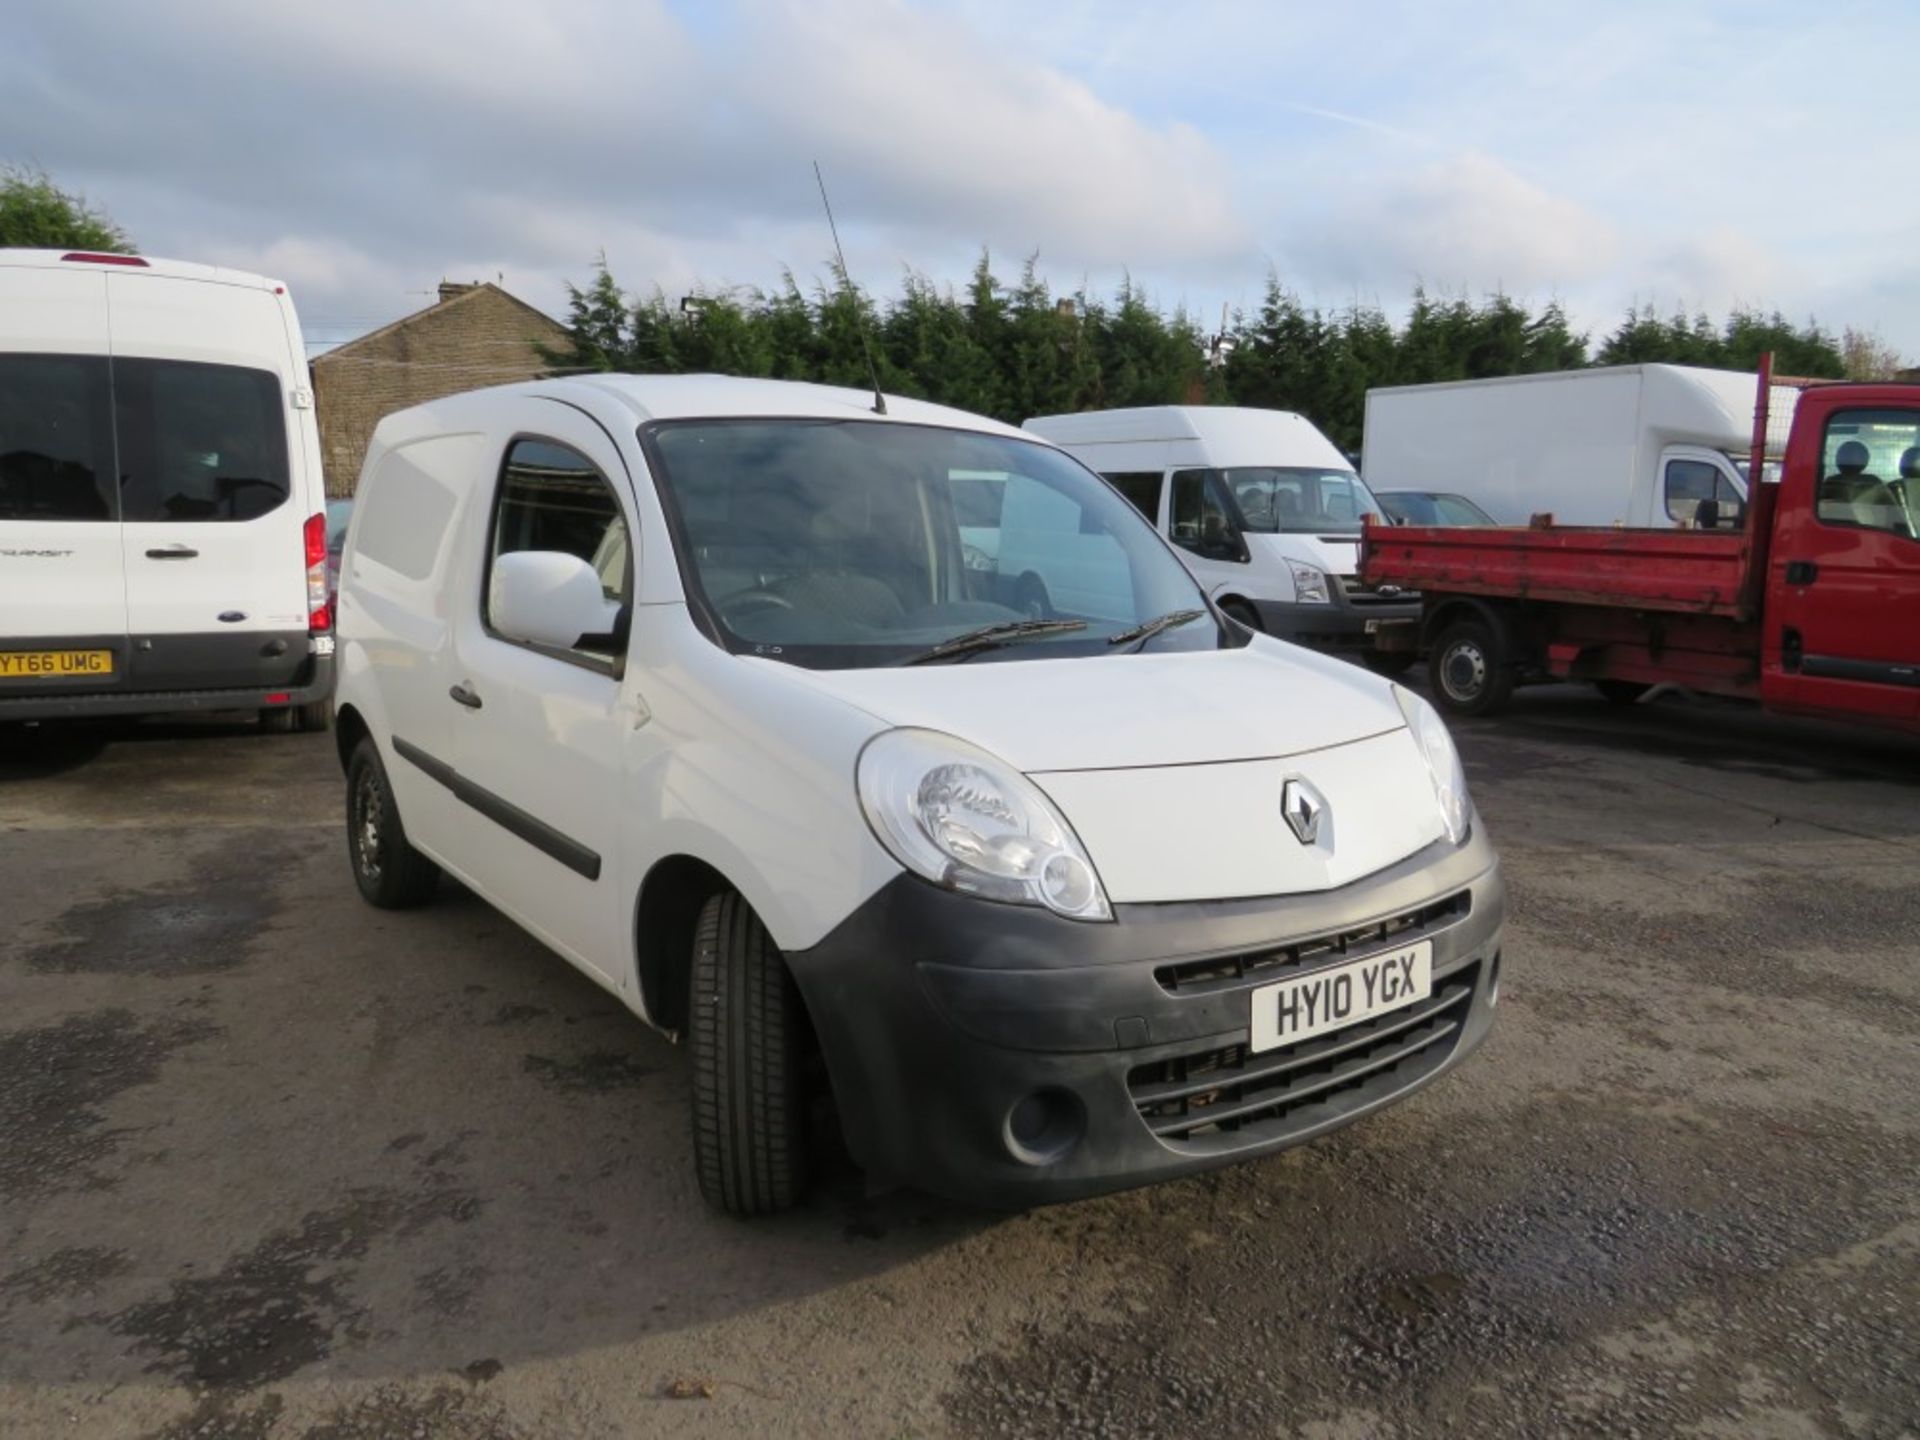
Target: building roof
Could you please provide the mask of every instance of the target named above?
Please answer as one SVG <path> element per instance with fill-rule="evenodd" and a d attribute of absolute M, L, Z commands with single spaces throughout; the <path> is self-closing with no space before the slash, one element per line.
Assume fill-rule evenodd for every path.
<path fill-rule="evenodd" d="M 565 325 L 492 282 L 478 282 L 458 288 L 458 293 L 448 294 L 454 287 L 444 284 L 441 288 L 442 298 L 431 305 L 411 313 L 312 358 L 309 365 L 319 367 L 338 358 L 353 356 L 356 352 L 424 320 L 443 316 L 456 307 L 470 304 L 477 298 L 488 294 L 504 299 L 561 336 L 567 333 Z"/>

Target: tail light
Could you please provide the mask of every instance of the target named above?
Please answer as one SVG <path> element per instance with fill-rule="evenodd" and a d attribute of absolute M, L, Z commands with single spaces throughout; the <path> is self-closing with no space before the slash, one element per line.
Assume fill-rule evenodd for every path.
<path fill-rule="evenodd" d="M 306 567 L 307 600 L 309 612 L 309 632 L 314 635 L 325 634 L 331 630 L 332 620 L 328 580 L 325 514 L 313 514 L 305 523 L 303 532 Z"/>

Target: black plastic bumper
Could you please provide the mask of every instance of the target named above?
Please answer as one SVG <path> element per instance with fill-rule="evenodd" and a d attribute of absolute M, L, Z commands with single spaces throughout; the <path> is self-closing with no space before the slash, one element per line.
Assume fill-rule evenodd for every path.
<path fill-rule="evenodd" d="M 1390 627 L 1417 624 L 1422 612 L 1419 598 L 1354 604 L 1343 594 L 1337 594 L 1331 602 L 1312 604 L 1269 601 L 1252 601 L 1264 630 L 1275 637 L 1316 649 L 1361 651 L 1376 648 L 1375 639 L 1382 626 Z"/>
<path fill-rule="evenodd" d="M 244 685 L 168 686 L 155 677 L 130 676 L 127 687 L 90 689 L 71 686 L 28 693 L 0 692 L 0 722 L 53 719 L 237 711 L 290 708 L 328 699 L 333 692 L 335 663 L 333 656 L 307 655 L 284 684 L 255 682 Z"/>
<path fill-rule="evenodd" d="M 1061 1201 L 1165 1179 L 1280 1150 L 1350 1122 L 1428 1083 L 1475 1049 L 1490 1028 L 1504 917 L 1504 890 L 1492 848 L 1476 834 L 1465 846 L 1438 845 L 1362 882 L 1319 894 L 1236 901 L 1118 906 L 1114 923 L 1074 923 L 1041 910 L 962 897 L 905 875 L 888 884 L 816 947 L 789 957 L 824 1052 L 849 1150 L 874 1177 L 1004 1209 Z M 1281 1050 L 1247 1054 L 1253 989 L 1423 939 L 1433 941 L 1431 1018 L 1414 1023 L 1421 1005 Z M 1347 949 L 1299 954 L 1301 942 L 1341 937 Z M 1403 927 L 1387 935 L 1369 931 L 1383 920 Z"/>

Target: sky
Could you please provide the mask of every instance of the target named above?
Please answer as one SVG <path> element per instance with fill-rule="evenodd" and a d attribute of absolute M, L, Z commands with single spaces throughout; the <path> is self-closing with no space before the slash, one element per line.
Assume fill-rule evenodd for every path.
<path fill-rule="evenodd" d="M 243 267 L 287 280 L 316 351 L 430 303 L 439 280 L 491 279 L 556 316 L 601 255 L 629 291 L 775 285 L 788 268 L 811 286 L 832 254 L 811 164 L 823 165 L 855 279 L 888 296 L 908 266 L 941 283 L 963 283 L 984 246 L 1005 278 L 1031 253 L 1056 291 L 1110 291 L 1128 275 L 1165 308 L 1187 307 L 1212 329 L 1224 307 L 1255 307 L 1271 274 L 1311 302 L 1403 310 L 1414 288 L 1559 301 L 1598 341 L 1633 304 L 1710 312 L 1753 306 L 1876 333 L 1911 362 L 1920 361 L 1920 195 L 1909 155 L 1920 6 L 1915 0 L 1607 0 L 1094 3 L 1090 0 L 470 0 L 166 0 L 8 0 L 0 10 L 0 162 L 38 166 L 108 211 L 147 253 Z"/>

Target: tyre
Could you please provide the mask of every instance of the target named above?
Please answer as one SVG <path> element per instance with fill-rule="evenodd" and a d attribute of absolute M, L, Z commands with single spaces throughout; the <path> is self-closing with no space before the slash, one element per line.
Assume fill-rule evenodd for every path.
<path fill-rule="evenodd" d="M 287 706 L 263 708 L 259 713 L 259 724 L 262 731 L 269 734 L 285 734 L 294 733 L 298 728 L 298 713 L 295 707 Z"/>
<path fill-rule="evenodd" d="M 1443 630 L 1430 652 L 1429 669 L 1432 693 L 1444 711 L 1463 716 L 1483 716 L 1504 708 L 1514 689 L 1514 670 L 1492 627 L 1478 619 L 1456 621 Z"/>
<path fill-rule="evenodd" d="M 1254 607 L 1247 602 L 1236 598 L 1220 602 L 1219 608 L 1223 614 L 1243 626 L 1256 632 L 1261 632 L 1264 628 Z"/>
<path fill-rule="evenodd" d="M 349 761 L 347 776 L 347 839 L 350 862 L 357 887 L 366 901 L 379 908 L 400 909 L 421 905 L 433 896 L 439 873 L 438 867 L 408 843 L 375 742 L 368 736 L 360 740 Z"/>
<path fill-rule="evenodd" d="M 1648 684 L 1618 680 L 1598 680 L 1593 683 L 1597 691 L 1610 705 L 1623 706 L 1634 704 L 1652 687 Z"/>
<path fill-rule="evenodd" d="M 696 923 L 691 972 L 689 1044 L 693 1075 L 692 1102 L 693 1147 L 700 1189 L 709 1203 L 737 1217 L 768 1214 L 793 1207 L 804 1193 L 807 1140 L 804 1074 L 804 1019 L 795 987 L 781 954 L 742 897 L 728 890 L 709 898 Z"/>
<path fill-rule="evenodd" d="M 1367 651 L 1364 657 L 1365 665 L 1376 674 L 1391 678 L 1403 675 L 1417 663 L 1418 657 L 1415 652 L 1397 652 Z"/>
<path fill-rule="evenodd" d="M 310 733 L 325 732 L 330 728 L 331 712 L 329 703 L 323 700 L 301 705 L 295 709 L 295 728 L 300 731 Z"/>

